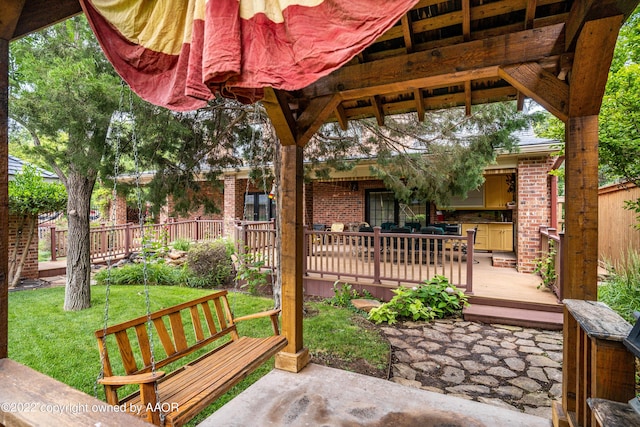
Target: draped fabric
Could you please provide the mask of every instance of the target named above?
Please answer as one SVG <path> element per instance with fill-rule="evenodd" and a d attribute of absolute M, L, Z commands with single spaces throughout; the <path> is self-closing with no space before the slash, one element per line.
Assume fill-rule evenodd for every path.
<path fill-rule="evenodd" d="M 107 57 L 121 76 L 140 97 L 154 104 L 181 111 L 197 109 L 218 94 L 248 103 L 261 99 L 265 87 L 287 90 L 301 89 L 345 64 L 396 23 L 418 0 L 156 0 L 152 1 L 110 0 L 81 0 L 82 7 Z"/>

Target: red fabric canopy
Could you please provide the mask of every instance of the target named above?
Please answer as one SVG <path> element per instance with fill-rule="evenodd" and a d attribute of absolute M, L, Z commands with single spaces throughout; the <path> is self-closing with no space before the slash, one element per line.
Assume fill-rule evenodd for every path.
<path fill-rule="evenodd" d="M 195 0 L 183 1 L 161 0 L 132 2 L 128 0 L 81 0 L 82 7 L 107 57 L 121 76 L 139 96 L 152 103 L 176 110 L 192 110 L 203 106 L 217 94 L 249 103 L 261 99 L 264 87 L 288 90 L 301 89 L 343 65 L 395 24 L 418 0 L 239 0 Z"/>

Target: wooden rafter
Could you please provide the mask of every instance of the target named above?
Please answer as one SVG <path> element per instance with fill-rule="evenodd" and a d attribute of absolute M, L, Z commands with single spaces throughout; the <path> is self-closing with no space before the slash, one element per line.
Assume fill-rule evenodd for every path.
<path fill-rule="evenodd" d="M 424 98 L 421 90 L 419 89 L 415 89 L 414 92 L 414 99 L 416 106 L 415 106 L 419 122 L 423 122 L 425 117 Z"/>
<path fill-rule="evenodd" d="M 335 111 L 335 115 L 339 124 L 341 129 L 344 131 L 346 131 L 348 127 L 348 121 L 346 115 L 345 110 L 342 104 L 338 104 L 336 107 Z"/>
<path fill-rule="evenodd" d="M 401 19 L 401 23 L 405 45 L 406 52 L 409 53 L 413 52 L 413 31 L 411 22 L 411 18 L 409 14 L 405 14 Z"/>
<path fill-rule="evenodd" d="M 376 96 L 371 97 L 371 101 L 374 112 L 374 115 L 376 119 L 379 126 L 384 126 L 384 113 L 380 96 Z"/>
<path fill-rule="evenodd" d="M 464 82 L 465 96 L 465 114 L 468 116 L 472 115 L 471 114 L 472 98 L 472 93 L 471 82 L 472 81 L 468 80 Z"/>
<path fill-rule="evenodd" d="M 566 121 L 569 115 L 569 86 L 564 82 L 558 79 L 552 74 L 544 70 L 538 63 L 526 63 L 522 64 L 509 65 L 501 67 L 499 72 L 501 77 L 525 95 L 532 98 L 561 120 Z"/>
<path fill-rule="evenodd" d="M 470 0 L 462 0 L 462 25 L 463 39 L 465 42 L 470 40 L 471 36 L 471 23 Z"/>
<path fill-rule="evenodd" d="M 537 5 L 537 0 L 528 0 L 527 3 L 525 17 L 525 29 L 529 29 L 533 28 L 535 17 Z"/>

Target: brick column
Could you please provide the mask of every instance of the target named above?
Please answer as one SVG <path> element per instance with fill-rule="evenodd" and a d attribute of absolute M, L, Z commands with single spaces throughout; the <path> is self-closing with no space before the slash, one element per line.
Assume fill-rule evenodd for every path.
<path fill-rule="evenodd" d="M 313 182 L 307 182 L 309 183 L 304 183 L 303 187 L 304 195 L 304 218 L 305 224 L 309 226 L 311 230 L 314 222 L 313 211 Z"/>
<path fill-rule="evenodd" d="M 535 267 L 535 259 L 539 257 L 540 237 L 540 226 L 550 226 L 551 206 L 551 197 L 548 174 L 553 165 L 553 159 L 548 157 L 525 157 L 518 160 L 517 186 L 517 209 L 514 213 L 513 221 L 517 228 L 517 264 L 519 272 L 532 272 Z"/>
<path fill-rule="evenodd" d="M 233 238 L 234 234 L 234 222 L 237 217 L 236 215 L 237 209 L 237 199 L 236 194 L 238 185 L 237 184 L 236 175 L 224 175 L 224 202 L 223 209 L 224 233 L 226 237 Z"/>
<path fill-rule="evenodd" d="M 116 199 L 115 216 L 115 224 L 127 224 L 127 209 L 126 196 L 124 195 L 118 194 Z M 111 220 L 111 218 L 108 219 Z"/>

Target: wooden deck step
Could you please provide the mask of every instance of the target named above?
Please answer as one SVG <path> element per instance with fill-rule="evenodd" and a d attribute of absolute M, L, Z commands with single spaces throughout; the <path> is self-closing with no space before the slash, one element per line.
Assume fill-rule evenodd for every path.
<path fill-rule="evenodd" d="M 562 306 L 559 305 L 560 311 L 555 310 L 549 311 L 548 307 L 536 308 L 508 307 L 493 305 L 487 305 L 480 303 L 473 303 L 463 310 L 463 316 L 466 321 L 477 321 L 485 323 L 496 323 L 517 326 L 556 330 L 561 330 L 563 326 L 563 313 L 561 312 Z"/>

